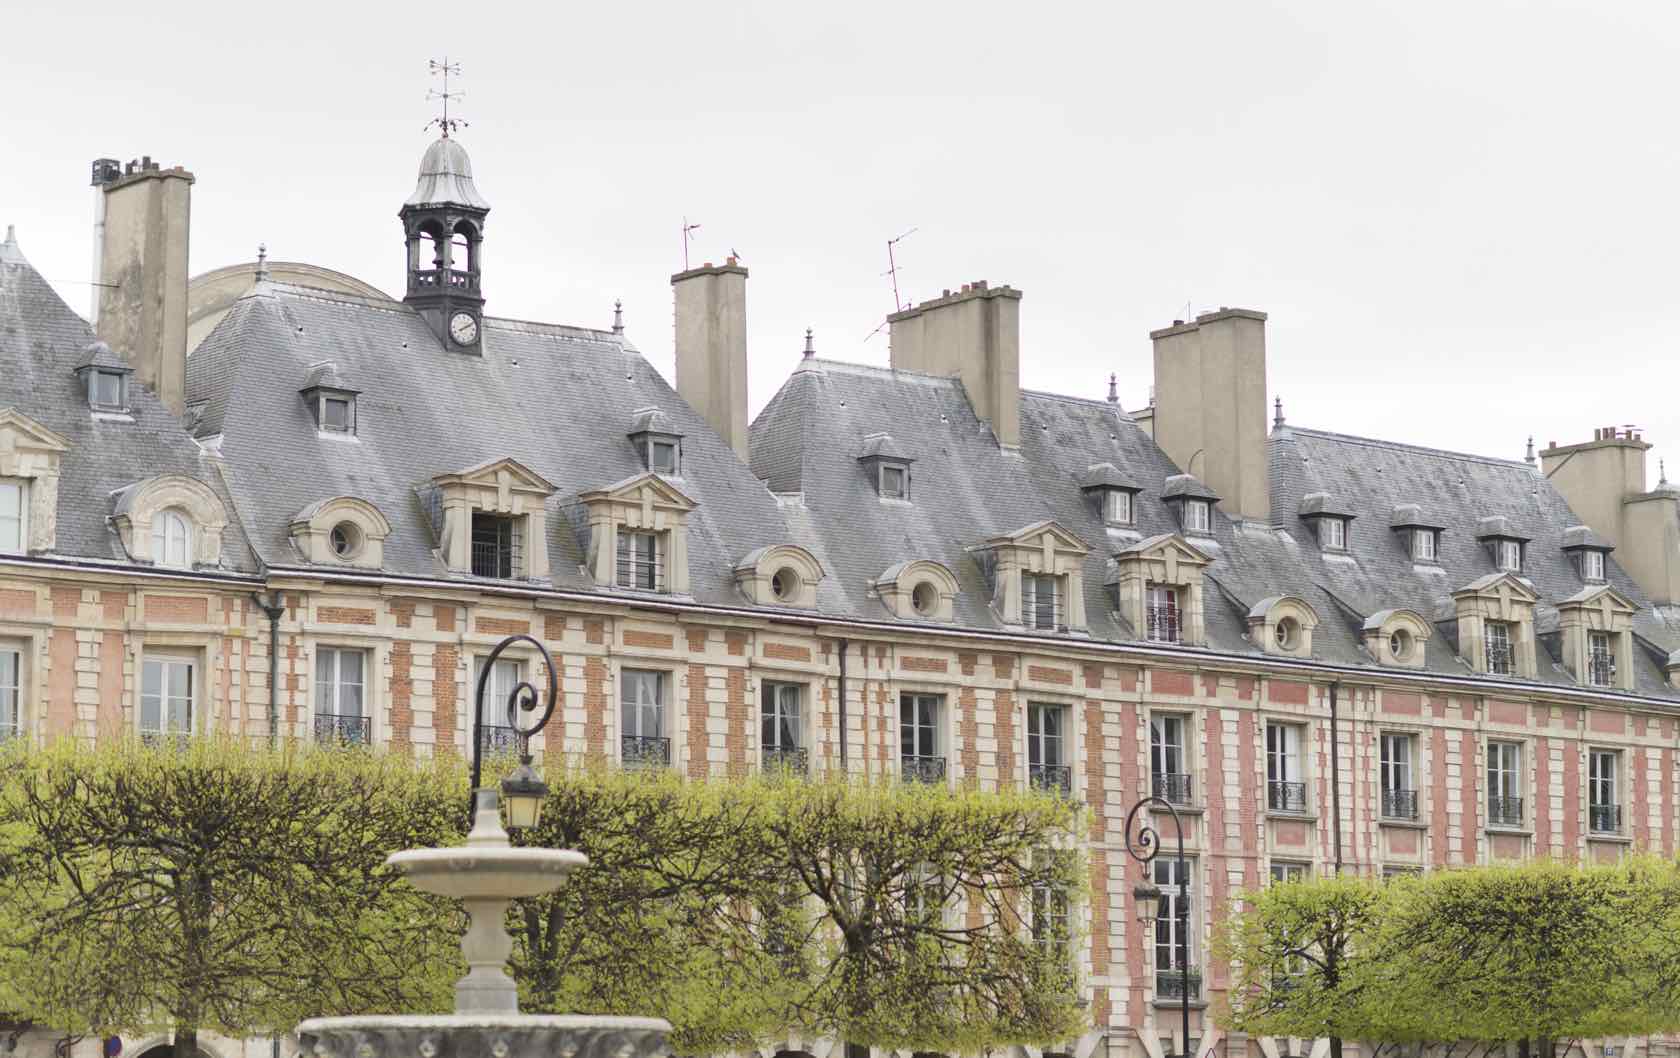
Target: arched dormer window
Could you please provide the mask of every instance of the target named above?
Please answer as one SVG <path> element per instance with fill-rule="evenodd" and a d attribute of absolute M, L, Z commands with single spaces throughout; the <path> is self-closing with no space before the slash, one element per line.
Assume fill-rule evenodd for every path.
<path fill-rule="evenodd" d="M 178 509 L 171 508 L 159 512 L 152 518 L 152 553 L 154 564 L 174 568 L 188 568 L 192 565 L 191 554 L 192 529 L 189 519 Z"/>
<path fill-rule="evenodd" d="M 128 487 L 116 493 L 116 506 L 112 519 L 129 554 L 137 560 L 169 568 L 191 568 L 195 566 L 215 566 L 221 563 L 222 537 L 228 520 L 220 499 L 207 484 L 185 475 L 165 474 Z"/>

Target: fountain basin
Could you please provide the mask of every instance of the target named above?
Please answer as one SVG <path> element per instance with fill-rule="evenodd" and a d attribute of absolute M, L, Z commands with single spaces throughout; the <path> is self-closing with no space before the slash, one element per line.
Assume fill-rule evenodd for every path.
<path fill-rule="evenodd" d="M 566 1016 L 475 1014 L 312 1018 L 296 1026 L 304 1058 L 659 1058 L 669 1053 L 669 1022 L 655 1018 L 571 1015 Z"/>
<path fill-rule="evenodd" d="M 402 872 L 408 881 L 426 892 L 457 899 L 508 899 L 538 896 L 557 889 L 567 873 L 589 863 L 586 855 L 572 850 L 478 846 L 470 845 L 459 847 L 407 850 L 391 854 L 385 863 Z"/>

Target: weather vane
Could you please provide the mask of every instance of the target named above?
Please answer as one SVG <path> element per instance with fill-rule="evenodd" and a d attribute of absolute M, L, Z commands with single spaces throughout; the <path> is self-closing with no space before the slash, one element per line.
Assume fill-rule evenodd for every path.
<path fill-rule="evenodd" d="M 427 122 L 425 128 L 438 127 L 443 137 L 448 138 L 451 132 L 462 127 L 468 127 L 468 122 L 449 117 L 449 101 L 464 98 L 464 91 L 459 90 L 452 92 L 448 89 L 450 74 L 459 75 L 462 71 L 459 63 L 450 63 L 446 56 L 441 60 L 429 60 L 429 68 L 432 75 L 442 75 L 442 91 L 434 89 L 428 90 L 427 100 L 442 100 L 442 115 Z"/>

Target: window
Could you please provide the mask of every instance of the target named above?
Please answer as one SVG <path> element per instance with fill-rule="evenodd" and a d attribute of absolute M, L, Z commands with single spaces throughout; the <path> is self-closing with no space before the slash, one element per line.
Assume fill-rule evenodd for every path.
<path fill-rule="evenodd" d="M 894 499 L 908 499 L 908 470 L 903 465 L 884 463 L 879 465 L 879 482 L 878 489 L 880 497 Z"/>
<path fill-rule="evenodd" d="M 801 725 L 803 685 L 765 680 L 761 690 L 761 747 L 764 768 L 784 767 L 800 773 L 806 772 L 808 764 Z"/>
<path fill-rule="evenodd" d="M 149 741 L 191 734 L 193 727 L 193 711 L 195 664 L 191 658 L 162 655 L 148 655 L 143 659 L 140 720 L 142 738 Z"/>
<path fill-rule="evenodd" d="M 516 659 L 498 658 L 486 682 L 479 719 L 481 752 L 516 752 L 519 745 L 519 739 L 508 714 L 508 698 L 523 679 L 523 663 Z M 476 696 L 479 679 L 483 676 L 485 657 L 475 659 L 473 683 L 470 692 Z"/>
<path fill-rule="evenodd" d="M 1510 540 L 1498 540 L 1495 542 L 1497 567 L 1501 570 L 1510 571 L 1522 571 L 1522 547 L 1520 541 Z"/>
<path fill-rule="evenodd" d="M 1267 724 L 1267 730 L 1268 808 L 1273 811 L 1302 812 L 1306 811 L 1306 785 L 1303 778 L 1302 759 L 1302 727 L 1292 724 L 1271 722 Z"/>
<path fill-rule="evenodd" d="M 1270 867 L 1270 877 L 1273 884 L 1298 882 L 1305 881 L 1309 876 L 1309 868 L 1305 863 L 1278 861 L 1273 860 Z"/>
<path fill-rule="evenodd" d="M 617 585 L 622 588 L 654 591 L 659 590 L 660 578 L 660 559 L 659 536 L 656 532 L 636 531 L 620 528 L 617 535 Z"/>
<path fill-rule="evenodd" d="M 1509 623 L 1501 621 L 1486 621 L 1485 627 L 1486 671 L 1491 674 L 1502 675 L 1510 675 L 1513 670 L 1512 648 Z"/>
<path fill-rule="evenodd" d="M 1182 623 L 1178 588 L 1160 585 L 1149 585 L 1146 606 L 1146 638 L 1151 641 L 1177 643 L 1181 641 Z"/>
<path fill-rule="evenodd" d="M 1588 635 L 1588 682 L 1595 686 L 1609 687 L 1615 684 L 1616 669 L 1613 634 L 1608 632 L 1594 631 Z"/>
<path fill-rule="evenodd" d="M 1407 629 L 1396 629 L 1391 632 L 1388 638 L 1388 648 L 1393 659 L 1397 661 L 1405 661 L 1411 657 L 1413 645 L 1413 636 Z"/>
<path fill-rule="evenodd" d="M 1416 561 L 1429 562 L 1437 561 L 1437 541 L 1435 531 L 1430 529 L 1413 529 L 1412 534 L 1412 556 Z"/>
<path fill-rule="evenodd" d="M 1325 550 L 1342 551 L 1346 549 L 1346 521 L 1341 518 L 1325 517 L 1319 519 L 1319 535 L 1321 548 Z"/>
<path fill-rule="evenodd" d="M 337 524 L 329 531 L 329 542 L 334 556 L 341 559 L 351 559 L 361 550 L 362 532 L 355 523 L 345 521 Z"/>
<path fill-rule="evenodd" d="M 1209 505 L 1208 501 L 1204 500 L 1191 499 L 1184 502 L 1184 529 L 1188 532 L 1205 533 L 1209 531 L 1210 518 Z"/>
<path fill-rule="evenodd" d="M 1585 580 L 1601 582 L 1606 579 L 1605 570 L 1605 556 L 1603 552 L 1594 550 L 1587 550 L 1582 553 L 1582 575 Z"/>
<path fill-rule="evenodd" d="M 1415 819 L 1417 815 L 1417 798 L 1413 767 L 1415 738 L 1410 734 L 1386 733 L 1381 735 L 1380 764 L 1382 791 L 1382 817 L 1398 819 Z"/>
<path fill-rule="evenodd" d="M 1133 497 L 1131 493 L 1120 489 L 1110 489 L 1105 492 L 1104 511 L 1104 519 L 1107 523 L 1117 525 L 1131 525 L 1133 521 Z"/>
<path fill-rule="evenodd" d="M 0 480 L 0 553 L 21 553 L 26 550 L 27 538 L 27 494 L 25 484 L 21 482 Z"/>
<path fill-rule="evenodd" d="M 353 401 L 346 397 L 323 396 L 320 415 L 320 426 L 322 430 L 334 432 L 355 433 L 354 413 Z"/>
<path fill-rule="evenodd" d="M 1280 619 L 1275 623 L 1273 633 L 1275 643 L 1278 649 L 1285 652 L 1295 650 L 1300 641 L 1300 629 L 1299 622 L 1292 618 L 1285 617 Z"/>
<path fill-rule="evenodd" d="M 1188 804 L 1190 800 L 1190 776 L 1187 769 L 1186 746 L 1186 717 L 1173 715 L 1154 715 L 1150 721 L 1152 794 L 1174 804 Z"/>
<path fill-rule="evenodd" d="M 944 880 L 926 863 L 916 863 L 904 873 L 903 892 L 904 916 L 907 924 L 936 928 L 942 923 L 944 908 Z"/>
<path fill-rule="evenodd" d="M 0 645 L 0 739 L 18 736 L 21 732 L 21 686 L 22 652 Z"/>
<path fill-rule="evenodd" d="M 670 740 L 665 723 L 665 705 L 668 674 L 658 671 L 625 668 L 621 675 L 621 743 L 622 757 L 625 764 L 665 768 L 671 764 Z"/>
<path fill-rule="evenodd" d="M 191 527 L 185 515 L 177 509 L 167 509 L 154 515 L 152 531 L 152 556 L 155 564 L 172 568 L 188 568 L 191 564 Z"/>
<path fill-rule="evenodd" d="M 1195 972 L 1196 954 L 1195 937 L 1191 900 L 1193 886 L 1189 884 L 1194 875 L 1194 864 L 1188 860 L 1183 862 L 1183 872 L 1179 870 L 1180 862 L 1176 858 L 1160 857 L 1152 861 L 1152 881 L 1161 891 L 1163 899 L 1160 915 L 1155 921 L 1155 942 L 1156 998 L 1181 996 L 1182 979 L 1181 972 L 1187 967 L 1191 970 L 1189 992 L 1193 996 L 1199 993 L 1199 973 Z M 1185 884 L 1185 892 L 1180 892 L 1180 884 Z"/>
<path fill-rule="evenodd" d="M 942 750 L 939 726 L 943 702 L 941 694 L 903 693 L 901 697 L 901 769 L 905 780 L 940 782 L 945 780 L 946 762 Z"/>
<path fill-rule="evenodd" d="M 1061 613 L 1058 598 L 1060 577 L 1052 574 L 1022 572 L 1021 576 L 1022 582 L 1022 623 L 1030 628 L 1054 630 L 1060 622 Z"/>
<path fill-rule="evenodd" d="M 1491 742 L 1488 748 L 1488 772 L 1489 824 L 1499 826 L 1520 826 L 1523 822 L 1522 775 L 1521 770 L 1522 744 L 1511 742 Z"/>
<path fill-rule="evenodd" d="M 1069 941 L 1069 899 L 1065 889 L 1047 884 L 1038 884 L 1031 888 L 1031 936 L 1042 952 L 1066 955 Z"/>
<path fill-rule="evenodd" d="M 1619 833 L 1622 826 L 1618 779 L 1620 753 L 1612 750 L 1593 749 L 1589 753 L 1589 830 L 1598 833 Z"/>
<path fill-rule="evenodd" d="M 358 649 L 323 647 L 317 651 L 314 733 L 317 740 L 364 744 L 369 742 L 369 720 L 365 713 L 365 651 Z"/>
<path fill-rule="evenodd" d="M 674 441 L 649 440 L 648 468 L 656 473 L 676 475 L 679 469 L 678 446 Z"/>
<path fill-rule="evenodd" d="M 1382 879 L 1385 883 L 1399 879 L 1401 880 L 1418 876 L 1423 873 L 1422 868 L 1416 866 L 1400 865 L 1385 865 L 1382 870 Z"/>
<path fill-rule="evenodd" d="M 1071 773 L 1065 746 L 1065 735 L 1067 708 L 1062 704 L 1028 703 L 1028 748 L 1029 784 L 1034 788 L 1071 796 Z"/>
<path fill-rule="evenodd" d="M 471 524 L 471 571 L 474 576 L 504 579 L 515 577 L 515 571 L 524 569 L 521 562 L 522 540 L 521 527 L 518 518 L 474 511 Z"/>
<path fill-rule="evenodd" d="M 120 372 L 95 369 L 89 373 L 89 388 L 88 399 L 91 407 L 96 410 L 119 411 L 125 410 L 127 406 L 125 395 L 125 372 Z"/>

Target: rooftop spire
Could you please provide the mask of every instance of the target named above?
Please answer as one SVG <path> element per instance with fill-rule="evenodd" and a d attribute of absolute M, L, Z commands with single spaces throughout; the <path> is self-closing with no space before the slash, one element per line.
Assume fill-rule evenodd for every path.
<path fill-rule="evenodd" d="M 1659 487 L 1665 487 L 1668 483 L 1666 476 L 1665 460 L 1659 458 Z"/>
<path fill-rule="evenodd" d="M 261 283 L 270 279 L 270 274 L 267 263 L 267 252 L 265 243 L 259 243 L 256 259 L 256 280 Z"/>
<path fill-rule="evenodd" d="M 612 328 L 612 332 L 617 335 L 622 335 L 624 332 L 624 328 L 622 308 L 622 299 L 615 299 L 614 308 L 614 319 Z"/>
<path fill-rule="evenodd" d="M 1117 387 L 1117 375 L 1111 373 L 1108 386 L 1107 401 L 1112 404 L 1118 404 L 1119 401 Z"/>
<path fill-rule="evenodd" d="M 441 75 L 443 90 L 429 89 L 427 96 L 428 100 L 441 100 L 442 106 L 441 115 L 428 122 L 424 128 L 436 126 L 440 129 L 442 138 L 449 139 L 450 131 L 460 127 L 467 127 L 468 123 L 462 120 L 449 118 L 449 101 L 464 98 L 464 91 L 457 90 L 452 93 L 449 89 L 449 78 L 451 74 L 459 75 L 461 71 L 460 63 L 450 63 L 445 55 L 442 60 L 429 60 L 430 73 L 435 76 Z"/>
<path fill-rule="evenodd" d="M 1285 420 L 1281 405 L 1281 396 L 1275 398 L 1274 403 L 1274 415 L 1273 428 L 1277 429 L 1285 426 Z"/>
<path fill-rule="evenodd" d="M 1531 434 L 1527 440 L 1525 462 L 1531 466 L 1535 464 L 1534 440 Z"/>
<path fill-rule="evenodd" d="M 805 333 L 805 343 L 803 351 L 803 357 L 807 359 L 813 358 L 815 353 L 814 346 L 813 328 L 808 327 Z"/>

